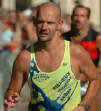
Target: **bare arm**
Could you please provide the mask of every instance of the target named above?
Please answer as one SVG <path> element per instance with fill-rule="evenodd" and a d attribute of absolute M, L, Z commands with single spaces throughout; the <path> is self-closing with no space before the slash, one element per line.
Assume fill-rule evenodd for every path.
<path fill-rule="evenodd" d="M 82 62 L 81 61 L 80 67 L 80 71 L 83 72 L 83 73 L 87 78 L 89 81 L 89 85 L 86 96 L 83 98 L 82 103 L 85 104 L 91 104 L 96 96 L 97 96 L 98 93 L 100 88 L 100 75 L 97 70 L 89 56 L 87 52 L 85 50 L 81 52 L 83 53 L 80 54 L 80 58 Z"/>
<path fill-rule="evenodd" d="M 99 54 L 101 57 L 101 33 L 97 36 L 96 40 L 96 44 L 97 48 L 98 49 L 100 54 Z M 100 73 L 101 75 L 101 59 L 100 61 L 99 59 L 98 70 Z"/>
<path fill-rule="evenodd" d="M 100 87 L 100 75 L 97 71 L 97 70 L 92 61 L 87 51 L 86 51 L 80 46 L 78 46 L 76 45 L 73 52 L 73 49 L 72 51 L 74 55 L 73 56 L 75 55 L 76 61 L 79 61 L 78 66 L 78 72 L 75 73 L 79 74 L 77 73 L 82 73 L 87 80 L 89 80 L 89 86 L 86 94 L 84 98 L 82 99 L 81 104 L 84 104 L 91 105 L 93 101 L 97 95 L 99 91 Z M 77 107 L 72 111 L 86 111 L 83 109 L 85 108 L 81 106 L 83 105 L 78 105 L 78 107 Z M 80 77 L 79 75 L 79 78 L 81 81 Z M 76 65 L 77 67 L 77 64 Z"/>
<path fill-rule="evenodd" d="M 5 96 L 4 103 L 6 108 L 4 109 L 8 109 L 4 111 L 8 111 L 9 108 L 10 110 L 10 108 L 15 106 L 15 104 L 13 105 L 14 104 L 9 104 L 13 102 L 13 103 L 17 103 L 18 99 L 16 102 L 16 98 L 18 98 L 20 92 L 27 78 L 28 74 L 30 59 L 30 55 L 28 51 L 24 51 L 20 53 L 16 59 L 14 63 L 12 74 L 10 83 L 8 88 L 5 94 Z M 14 100 L 15 98 L 15 102 Z"/>
<path fill-rule="evenodd" d="M 98 49 L 100 52 L 101 54 L 101 33 L 97 36 L 96 41 L 96 45 Z"/>

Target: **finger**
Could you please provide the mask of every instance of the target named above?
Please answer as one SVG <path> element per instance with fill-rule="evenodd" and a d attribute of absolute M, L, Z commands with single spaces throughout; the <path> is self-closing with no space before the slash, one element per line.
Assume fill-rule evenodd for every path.
<path fill-rule="evenodd" d="M 4 107 L 4 111 L 9 111 L 10 109 L 10 107 Z"/>
<path fill-rule="evenodd" d="M 5 100 L 4 103 L 4 107 L 7 108 L 12 108 L 16 106 L 17 102 L 13 102 Z"/>
<path fill-rule="evenodd" d="M 6 100 L 4 100 L 4 106 L 7 107 L 8 107 L 8 101 Z"/>
<path fill-rule="evenodd" d="M 10 108 L 7 101 L 5 99 L 4 106 L 4 111 L 9 111 Z"/>
<path fill-rule="evenodd" d="M 4 100 L 4 104 L 5 110 L 9 111 L 7 110 L 14 107 L 15 107 L 20 97 L 18 93 L 14 93 L 14 94 L 9 96 L 8 98 Z"/>
<path fill-rule="evenodd" d="M 14 102 L 19 102 L 17 101 L 21 98 L 20 97 L 18 93 L 14 93 L 16 94 L 12 95 L 12 100 L 13 98 Z"/>
<path fill-rule="evenodd" d="M 18 101 L 20 97 L 18 93 L 14 93 L 14 94 L 8 97 L 8 101 L 13 102 L 18 102 Z"/>

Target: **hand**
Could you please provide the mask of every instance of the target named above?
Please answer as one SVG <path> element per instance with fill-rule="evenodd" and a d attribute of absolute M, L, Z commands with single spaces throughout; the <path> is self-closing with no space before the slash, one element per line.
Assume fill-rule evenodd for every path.
<path fill-rule="evenodd" d="M 20 98 L 19 94 L 18 93 L 14 93 L 14 94 L 9 96 L 8 98 L 4 99 L 4 111 L 10 111 L 8 110 L 16 106 L 17 103 Z"/>
<path fill-rule="evenodd" d="M 76 107 L 73 111 L 85 111 L 84 107 L 81 105 L 80 105 Z"/>

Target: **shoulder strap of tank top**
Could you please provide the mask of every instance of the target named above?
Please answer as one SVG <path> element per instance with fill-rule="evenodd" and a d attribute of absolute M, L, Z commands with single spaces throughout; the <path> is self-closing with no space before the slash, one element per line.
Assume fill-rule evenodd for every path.
<path fill-rule="evenodd" d="M 34 44 L 31 44 L 31 61 L 34 57 Z"/>
<path fill-rule="evenodd" d="M 66 46 L 65 51 L 65 60 L 63 61 L 67 61 L 69 65 L 70 63 L 70 41 L 66 41 L 65 39 L 65 48 Z"/>

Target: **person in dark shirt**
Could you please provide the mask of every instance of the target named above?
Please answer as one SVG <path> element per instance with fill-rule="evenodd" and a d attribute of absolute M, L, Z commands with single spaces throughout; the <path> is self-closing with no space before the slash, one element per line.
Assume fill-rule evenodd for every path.
<path fill-rule="evenodd" d="M 78 44 L 82 46 L 83 48 L 87 50 L 93 62 L 98 69 L 99 58 L 100 54 L 100 50 L 99 50 L 101 45 L 101 41 L 99 41 L 99 39 L 101 40 L 101 34 L 92 28 L 91 29 L 90 22 L 90 15 L 91 13 L 90 8 L 86 7 L 82 5 L 77 5 L 73 10 L 72 16 L 71 17 L 72 21 L 71 26 L 71 30 L 68 32 L 63 33 L 63 37 L 67 40 L 68 40 L 74 43 L 74 44 Z M 96 99 L 93 103 L 90 111 L 99 111 L 99 107 L 98 98 L 97 96 Z M 87 81 L 83 76 L 81 77 L 83 82 Z M 84 93 L 86 93 L 86 89 L 85 88 Z"/>

